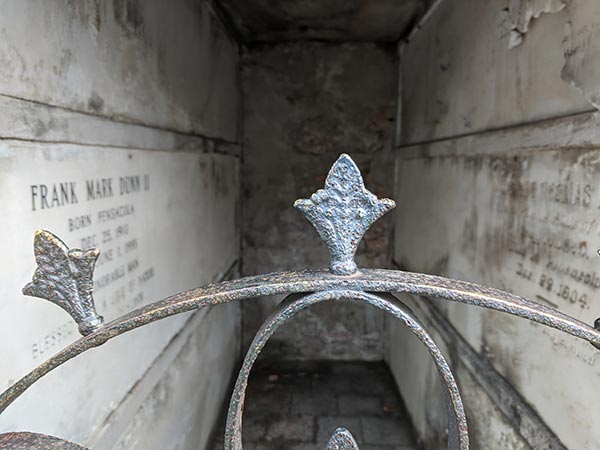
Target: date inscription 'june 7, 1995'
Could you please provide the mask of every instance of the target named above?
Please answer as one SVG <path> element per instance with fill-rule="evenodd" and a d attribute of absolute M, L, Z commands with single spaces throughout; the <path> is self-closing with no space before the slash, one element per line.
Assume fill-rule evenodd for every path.
<path fill-rule="evenodd" d="M 137 195 L 152 194 L 151 185 L 151 178 L 149 174 L 112 176 L 52 183 L 31 184 L 29 188 L 31 211 L 37 214 L 52 209 L 75 205 L 84 209 L 78 215 L 66 215 L 66 229 L 78 237 L 80 248 L 100 247 L 104 250 L 94 258 L 96 269 L 94 277 L 94 291 L 99 294 L 100 309 L 118 314 L 144 302 L 143 286 L 155 276 L 155 268 L 151 265 L 145 265 L 138 254 L 139 240 L 132 220 L 135 220 Z M 70 326 L 60 325 L 32 343 L 32 356 L 34 360 L 47 354 L 73 337 Z M 52 242 L 56 242 L 54 254 L 59 258 L 63 253 L 68 260 L 68 251 L 58 238 L 39 234 L 36 238 L 36 247 L 43 244 L 46 248 Z M 86 333 L 102 322 L 100 317 L 93 314 L 88 318 L 82 318 L 83 323 L 90 323 L 80 331 Z M 26 291 L 31 294 L 37 292 L 39 296 L 45 296 L 38 291 L 44 287 L 33 285 Z M 70 266 L 65 259 L 65 270 Z M 98 200 L 106 200 L 100 204 L 95 205 Z M 69 291 L 79 295 L 75 288 Z M 107 292 L 110 285 L 115 287 Z"/>
<path fill-rule="evenodd" d="M 427 274 L 377 269 L 357 269 L 354 254 L 363 235 L 373 222 L 395 206 L 392 200 L 378 198 L 365 189 L 360 172 L 348 155 L 341 155 L 329 173 L 324 187 L 308 199 L 296 201 L 296 205 L 313 225 L 330 251 L 330 270 L 315 270 L 261 275 L 229 282 L 216 283 L 185 291 L 129 313 L 105 325 L 96 312 L 92 296 L 92 272 L 99 253 L 96 249 L 81 250 L 70 249 L 49 231 L 38 231 L 35 238 L 35 253 L 38 266 L 32 281 L 24 289 L 25 294 L 45 298 L 62 307 L 74 318 L 85 338 L 72 345 L 20 380 L 0 395 L 0 413 L 38 379 L 70 359 L 123 333 L 170 316 L 208 306 L 267 295 L 290 294 L 260 327 L 244 359 L 232 394 L 225 433 L 225 450 L 242 450 L 242 417 L 249 374 L 263 347 L 279 327 L 305 308 L 326 301 L 360 301 L 379 308 L 397 319 L 414 334 L 425 347 L 436 366 L 445 395 L 449 450 L 469 450 L 468 426 L 459 388 L 447 360 L 428 332 L 412 313 L 392 292 L 430 296 L 502 312 L 532 321 L 577 337 L 600 349 L 600 327 L 597 320 L 595 327 L 543 305 L 493 288 Z M 348 430 L 339 427 L 327 444 L 327 450 L 359 450 L 356 442 Z M 32 436 L 16 433 L 3 436 L 13 442 L 22 442 Z"/>

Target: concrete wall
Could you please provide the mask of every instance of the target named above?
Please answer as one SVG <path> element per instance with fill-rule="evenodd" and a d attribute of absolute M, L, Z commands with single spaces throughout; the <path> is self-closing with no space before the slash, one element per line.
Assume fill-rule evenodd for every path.
<path fill-rule="evenodd" d="M 396 78 L 396 60 L 394 48 L 368 44 L 328 44 L 311 42 L 279 45 L 252 46 L 245 50 L 243 58 L 243 164 L 242 251 L 244 275 L 328 266 L 328 254 L 313 228 L 293 206 L 294 199 L 307 197 L 323 186 L 328 169 L 342 152 L 349 153 L 360 166 L 369 189 L 381 196 L 390 195 L 392 187 L 391 143 L 395 108 Z M 304 312 L 275 335 L 265 352 L 272 357 L 292 359 L 356 359 L 378 360 L 382 358 L 382 316 L 378 311 L 354 305 L 332 305 L 326 304 Z M 389 259 L 391 218 L 383 218 L 368 232 L 358 252 L 359 265 L 384 267 Z M 261 323 L 281 298 L 270 298 L 248 303 L 243 306 L 243 340 L 247 346 Z"/>
<path fill-rule="evenodd" d="M 597 184 L 600 136 L 596 111 L 599 84 L 596 75 L 600 6 L 593 1 L 444 1 L 421 30 L 405 46 L 401 57 L 402 107 L 397 144 L 395 262 L 401 268 L 463 279 L 502 288 L 568 313 L 591 325 L 600 314 L 600 303 L 596 300 L 600 267 L 597 211 L 600 200 Z M 458 304 L 420 298 L 406 299 L 429 326 L 450 360 L 461 385 L 472 436 L 472 448 L 517 449 L 594 449 L 600 446 L 597 378 L 600 374 L 599 353 L 588 344 L 521 319 Z M 428 358 L 406 331 L 390 323 L 389 360 L 414 423 L 426 448 L 439 448 L 446 435 L 445 414 L 437 376 Z"/>
<path fill-rule="evenodd" d="M 170 2 L 131 0 L 97 0 L 86 2 L 29 0 L 24 2 L 10 1 L 3 5 L 3 16 L 0 32 L 0 58 L 3 62 L 0 77 L 3 93 L 10 96 L 129 122 L 235 141 L 237 125 L 237 90 L 225 88 L 236 84 L 237 62 L 235 44 L 224 32 L 224 28 L 204 0 Z"/>
<path fill-rule="evenodd" d="M 0 293 L 0 385 L 2 390 L 77 338 L 77 329 L 66 313 L 47 301 L 22 296 L 21 289 L 31 278 L 36 267 L 31 245 L 35 229 L 46 228 L 60 236 L 70 247 L 98 246 L 102 252 L 95 274 L 95 298 L 99 312 L 107 321 L 176 292 L 236 275 L 239 254 L 238 225 L 239 159 L 239 49 L 208 2 L 202 1 L 14 1 L 3 2 L 0 17 L 0 180 L 0 246 L 2 250 Z M 172 318 L 123 336 L 57 369 L 0 415 L 0 432 L 22 430 L 52 434 L 97 449 L 203 449 L 207 445 L 220 411 L 239 357 L 241 316 L 238 305 L 230 305 Z M 43 201 L 38 193 L 60 187 L 62 182 L 73 188 L 70 198 Z M 143 189 L 121 190 L 122 179 L 143 179 Z M 86 189 L 98 181 L 113 185 L 107 192 Z"/>

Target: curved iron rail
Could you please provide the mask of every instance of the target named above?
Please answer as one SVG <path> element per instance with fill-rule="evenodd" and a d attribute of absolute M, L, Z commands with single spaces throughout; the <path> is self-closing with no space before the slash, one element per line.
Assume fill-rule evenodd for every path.
<path fill-rule="evenodd" d="M 327 301 L 343 301 L 354 300 L 363 302 L 376 307 L 395 317 L 411 330 L 423 345 L 427 348 L 438 370 L 444 388 L 444 394 L 448 415 L 448 427 L 449 431 L 448 450 L 469 450 L 469 440 L 467 422 L 459 389 L 449 365 L 438 347 L 419 321 L 414 316 L 408 307 L 390 294 L 381 295 L 351 290 L 337 290 L 333 291 L 323 291 L 305 295 L 289 295 L 272 315 L 264 321 L 249 348 L 239 373 L 231 399 L 228 413 L 225 437 L 225 450 L 242 450 L 242 416 L 246 390 L 251 370 L 259 354 L 272 335 L 284 324 L 299 312 L 315 304 Z"/>
<path fill-rule="evenodd" d="M 31 371 L 0 395 L 0 413 L 37 381 L 56 368 L 86 351 L 134 329 L 171 316 L 207 306 L 277 294 L 312 293 L 286 303 L 262 326 L 247 356 L 231 401 L 228 450 L 241 450 L 241 416 L 248 373 L 258 353 L 272 332 L 289 317 L 310 304 L 328 300 L 358 299 L 378 307 L 402 320 L 428 348 L 438 368 L 446 388 L 450 429 L 448 449 L 465 450 L 469 449 L 467 428 L 459 392 L 449 366 L 433 341 L 408 310 L 397 301 L 375 293 L 406 293 L 439 298 L 500 311 L 536 322 L 585 340 L 600 350 L 600 319 L 594 327 L 551 308 L 506 292 L 472 283 L 423 274 L 381 269 L 358 269 L 354 261 L 354 255 L 362 236 L 373 222 L 395 206 L 393 200 L 377 198 L 365 188 L 360 172 L 348 155 L 342 155 L 331 169 L 324 188 L 313 195 L 310 199 L 297 201 L 295 205 L 307 216 L 329 248 L 331 259 L 329 270 L 310 270 L 269 274 L 213 284 L 183 292 L 133 311 L 107 324 L 96 312 L 92 295 L 92 280 L 94 265 L 99 253 L 94 249 L 84 251 L 68 248 L 57 236 L 42 230 L 35 234 L 34 247 L 38 267 L 31 282 L 23 290 L 25 294 L 45 298 L 67 311 L 78 324 L 82 337 Z M 0 450 L 11 449 L 27 444 L 27 448 L 66 449 L 82 448 L 75 444 L 55 438 L 31 433 L 9 433 L 0 435 Z M 327 449 L 356 450 L 357 444 L 347 430 L 338 429 L 331 438 Z"/>

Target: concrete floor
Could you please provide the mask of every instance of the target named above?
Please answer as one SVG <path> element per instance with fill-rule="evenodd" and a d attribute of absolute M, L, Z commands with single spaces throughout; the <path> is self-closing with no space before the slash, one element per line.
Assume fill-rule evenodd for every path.
<path fill-rule="evenodd" d="M 353 434 L 361 450 L 418 450 L 401 401 L 389 370 L 383 363 L 361 363 L 327 362 L 303 363 L 284 363 L 277 366 L 257 367 L 251 376 L 243 421 L 244 450 L 325 450 L 327 442 L 337 427 L 343 426 Z M 223 448 L 224 421 L 223 417 L 213 445 L 215 450 Z"/>

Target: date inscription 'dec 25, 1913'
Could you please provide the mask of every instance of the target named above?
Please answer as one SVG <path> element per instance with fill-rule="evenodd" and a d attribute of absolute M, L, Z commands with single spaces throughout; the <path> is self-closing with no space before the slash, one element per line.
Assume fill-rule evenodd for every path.
<path fill-rule="evenodd" d="M 459 389 L 448 362 L 427 331 L 407 306 L 391 293 L 404 293 L 434 297 L 495 310 L 533 321 L 582 339 L 600 349 L 600 321 L 591 326 L 546 306 L 497 289 L 431 275 L 392 270 L 357 268 L 354 257 L 363 235 L 376 220 L 396 206 L 391 199 L 379 199 L 365 188 L 359 169 L 348 155 L 342 154 L 331 168 L 323 188 L 307 199 L 296 201 L 295 205 L 313 225 L 330 252 L 330 269 L 276 273 L 249 277 L 204 286 L 180 293 L 135 310 L 107 324 L 96 311 L 93 296 L 93 270 L 100 251 L 96 249 L 69 249 L 58 237 L 47 231 L 38 231 L 34 239 L 35 258 L 38 266 L 32 281 L 22 290 L 25 295 L 43 298 L 61 307 L 75 320 L 83 337 L 48 359 L 0 394 L 0 413 L 37 381 L 57 367 L 85 352 L 131 330 L 171 316 L 204 307 L 268 295 L 289 294 L 258 331 L 243 361 L 230 402 L 225 439 L 225 450 L 242 450 L 242 416 L 249 374 L 262 348 L 278 328 L 300 311 L 320 302 L 331 301 L 343 302 L 354 301 L 370 304 L 393 316 L 413 332 L 429 353 L 438 370 L 448 413 L 448 450 L 469 450 L 469 438 L 467 421 Z M 0 434 L 0 449 L 84 449 L 79 445 L 55 437 L 25 432 Z M 349 430 L 338 428 L 326 445 L 327 450 L 352 450 L 359 448 Z"/>

